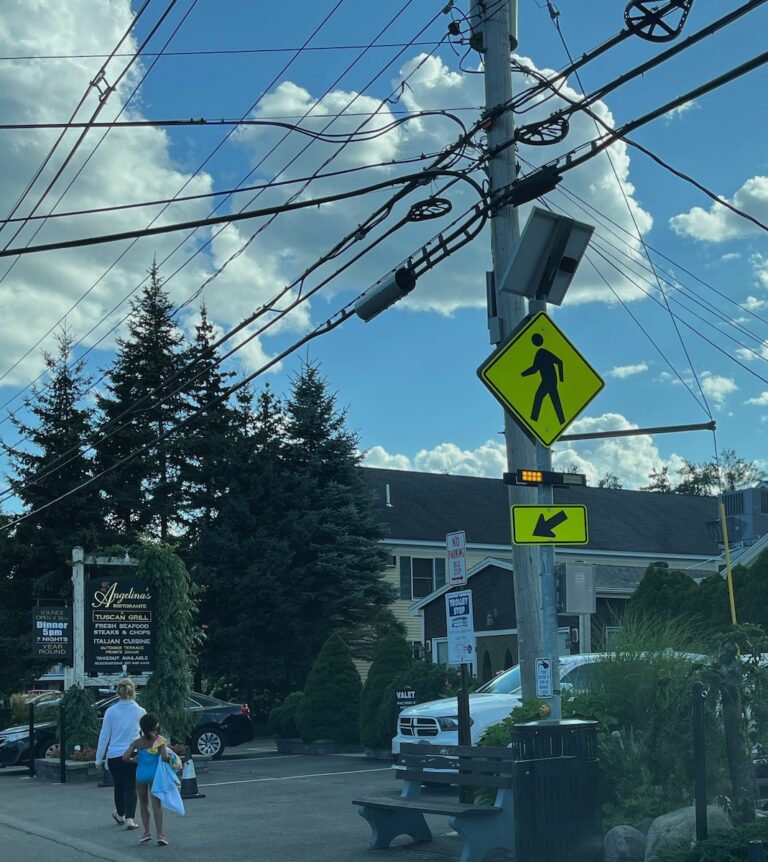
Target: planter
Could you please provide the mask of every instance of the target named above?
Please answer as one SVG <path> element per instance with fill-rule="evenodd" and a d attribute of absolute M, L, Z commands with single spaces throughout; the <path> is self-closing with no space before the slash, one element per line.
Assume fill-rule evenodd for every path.
<path fill-rule="evenodd" d="M 285 754 L 318 755 L 332 755 L 337 754 L 360 753 L 362 749 L 358 744 L 342 743 L 329 740 L 319 740 L 308 744 L 299 739 L 286 739 L 276 738 L 277 752 Z"/>
<path fill-rule="evenodd" d="M 365 747 L 364 751 L 366 758 L 390 763 L 394 761 L 394 757 L 390 749 L 377 749 Z"/>
<path fill-rule="evenodd" d="M 66 777 L 67 783 L 81 783 L 91 781 L 98 781 L 101 777 L 101 769 L 96 767 L 95 762 L 91 761 L 81 761 L 65 760 Z M 36 758 L 35 763 L 35 775 L 36 779 L 60 782 L 60 763 L 58 759 L 48 758 Z"/>

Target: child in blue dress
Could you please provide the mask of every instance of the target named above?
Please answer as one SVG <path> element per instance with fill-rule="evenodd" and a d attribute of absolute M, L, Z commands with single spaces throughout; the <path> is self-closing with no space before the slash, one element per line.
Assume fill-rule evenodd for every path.
<path fill-rule="evenodd" d="M 141 736 L 130 745 L 123 755 L 123 760 L 130 761 L 135 751 L 138 756 L 138 764 L 136 774 L 136 788 L 139 799 L 142 823 L 145 831 L 139 842 L 143 844 L 151 841 L 149 803 L 150 797 L 158 837 L 157 841 L 160 846 L 168 846 L 168 841 L 163 832 L 163 814 L 160 800 L 151 794 L 151 788 L 161 758 L 167 762 L 169 757 L 166 741 L 159 733 L 159 724 L 157 716 L 148 713 L 140 718 Z"/>

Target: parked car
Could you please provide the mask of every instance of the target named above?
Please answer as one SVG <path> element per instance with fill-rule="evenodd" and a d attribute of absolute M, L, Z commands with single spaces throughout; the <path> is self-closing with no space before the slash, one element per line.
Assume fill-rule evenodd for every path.
<path fill-rule="evenodd" d="M 189 741 L 193 753 L 210 756 L 215 759 L 220 758 L 227 747 L 240 745 L 254 739 L 254 730 L 248 707 L 193 692 L 187 702 L 187 709 L 194 713 L 197 719 Z M 46 757 L 59 751 L 56 739 L 56 714 L 60 701 L 60 696 L 56 699 L 50 699 L 36 708 L 35 737 L 35 757 Z M 28 725 L 17 725 L 0 731 L 0 768 L 28 764 L 29 760 L 29 736 Z M 97 702 L 96 707 L 101 718 L 109 706 L 117 701 L 117 696 L 113 695 Z"/>
<path fill-rule="evenodd" d="M 402 743 L 419 743 L 433 745 L 458 745 L 458 703 L 456 698 L 446 698 L 405 708 L 399 715 L 397 733 L 392 742 L 392 753 L 398 755 Z M 517 665 L 497 676 L 470 695 L 471 741 L 476 745 L 487 728 L 509 716 L 512 710 L 521 704 L 522 698 L 520 667 Z M 590 684 L 591 669 L 601 660 L 606 660 L 606 654 L 584 654 L 560 657 L 560 683 L 574 690 L 586 690 Z"/>

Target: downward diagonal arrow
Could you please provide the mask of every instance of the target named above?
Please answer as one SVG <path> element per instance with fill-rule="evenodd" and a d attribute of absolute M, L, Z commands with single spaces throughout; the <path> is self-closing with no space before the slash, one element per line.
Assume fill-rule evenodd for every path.
<path fill-rule="evenodd" d="M 546 520 L 543 514 L 540 515 L 533 531 L 533 536 L 544 538 L 555 538 L 554 528 L 567 521 L 568 517 L 567 513 L 561 510 Z"/>

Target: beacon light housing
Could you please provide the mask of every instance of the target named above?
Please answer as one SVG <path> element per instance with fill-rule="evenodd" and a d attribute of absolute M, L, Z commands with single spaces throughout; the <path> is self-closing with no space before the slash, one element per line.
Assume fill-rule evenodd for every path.
<path fill-rule="evenodd" d="M 416 275 L 411 267 L 402 267 L 389 273 L 377 282 L 362 295 L 355 305 L 355 312 L 363 321 L 368 322 L 395 303 L 403 298 L 414 289 L 416 282 Z"/>

